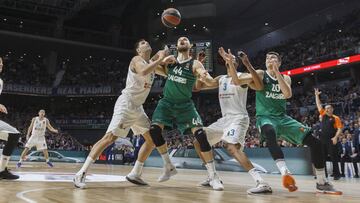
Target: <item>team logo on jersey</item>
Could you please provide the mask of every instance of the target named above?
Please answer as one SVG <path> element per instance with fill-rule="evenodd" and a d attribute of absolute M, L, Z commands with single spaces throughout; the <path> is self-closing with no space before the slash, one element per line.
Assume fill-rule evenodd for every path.
<path fill-rule="evenodd" d="M 265 82 L 265 83 L 269 83 L 270 82 L 268 77 L 266 77 Z"/>

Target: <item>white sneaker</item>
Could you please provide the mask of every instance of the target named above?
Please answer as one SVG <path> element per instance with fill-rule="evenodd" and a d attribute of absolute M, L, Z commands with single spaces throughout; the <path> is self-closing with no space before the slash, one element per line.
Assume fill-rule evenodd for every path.
<path fill-rule="evenodd" d="M 84 172 L 80 175 L 78 175 L 76 174 L 73 180 L 74 186 L 81 189 L 85 189 L 86 187 L 85 178 L 86 180 L 86 173 Z"/>
<path fill-rule="evenodd" d="M 143 180 L 142 180 L 141 176 L 139 176 L 135 174 L 130 173 L 130 174 L 127 175 L 126 178 L 128 181 L 134 184 L 139 185 L 148 185 L 148 183 L 147 183 Z"/>
<path fill-rule="evenodd" d="M 210 184 L 210 179 L 208 176 L 206 179 L 199 183 L 199 186 L 207 187 L 211 187 Z"/>
<path fill-rule="evenodd" d="M 251 188 L 247 190 L 247 194 L 259 194 L 272 193 L 272 190 L 270 186 L 269 185 L 269 184 L 263 182 L 263 183 L 258 182 L 255 188 Z"/>
<path fill-rule="evenodd" d="M 173 166 L 169 167 L 170 168 L 166 167 L 165 167 L 162 175 L 158 178 L 158 182 L 164 182 L 170 179 L 170 177 L 176 175 L 177 173 L 177 171 L 175 167 Z"/>
<path fill-rule="evenodd" d="M 210 185 L 215 190 L 220 191 L 224 190 L 224 187 L 218 175 L 216 173 L 212 179 L 211 178 L 209 183 Z"/>

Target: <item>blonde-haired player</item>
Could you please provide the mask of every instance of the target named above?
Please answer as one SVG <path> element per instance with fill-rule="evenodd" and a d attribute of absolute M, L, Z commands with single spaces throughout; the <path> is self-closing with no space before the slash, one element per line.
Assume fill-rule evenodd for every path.
<path fill-rule="evenodd" d="M 19 161 L 17 164 L 17 168 L 20 168 L 22 164 L 22 161 L 25 160 L 25 157 L 30 149 L 35 146 L 37 150 L 42 150 L 44 154 L 44 157 L 46 161 L 46 163 L 49 167 L 53 167 L 53 164 L 50 162 L 47 147 L 45 136 L 46 129 L 54 133 L 58 133 L 58 130 L 57 130 L 51 125 L 49 121 L 45 116 L 45 110 L 41 109 L 38 113 L 38 116 L 33 118 L 28 130 L 26 137 L 27 141 L 25 148 L 22 153 Z M 29 139 L 30 132 L 31 134 L 30 138 Z"/>

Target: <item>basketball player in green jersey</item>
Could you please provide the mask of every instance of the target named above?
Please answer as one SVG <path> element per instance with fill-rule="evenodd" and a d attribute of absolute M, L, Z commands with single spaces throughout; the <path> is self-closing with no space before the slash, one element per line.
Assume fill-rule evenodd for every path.
<path fill-rule="evenodd" d="M 299 144 L 307 145 L 310 149 L 312 162 L 316 170 L 317 181 L 316 188 L 318 192 L 329 194 L 334 194 L 341 195 L 342 192 L 335 190 L 326 178 L 324 168 L 325 158 L 322 151 L 322 146 L 319 140 L 313 137 L 310 128 L 306 126 L 286 115 L 286 100 L 292 97 L 291 83 L 291 78 L 287 75 L 283 75 L 278 71 L 281 64 L 281 58 L 279 54 L 275 52 L 269 52 L 266 56 L 266 71 L 260 73 L 261 78 L 265 87 L 261 90 L 256 91 L 256 110 L 257 126 L 261 134 L 261 138 L 265 138 L 268 148 L 280 171 L 283 178 L 283 186 L 291 192 L 296 191 L 297 187 L 295 181 L 285 163 L 283 153 L 280 147 L 277 143 L 278 138 L 294 144 L 301 145 Z"/>
<path fill-rule="evenodd" d="M 193 87 L 198 77 L 203 78 L 204 83 L 209 83 L 214 80 L 206 71 L 201 62 L 190 57 L 190 50 L 192 46 L 188 38 L 184 37 L 180 37 L 177 42 L 177 49 L 178 53 L 176 63 L 167 66 L 167 80 L 163 91 L 164 97 L 159 102 L 153 114 L 152 123 L 150 130 L 150 134 L 153 141 L 159 152 L 160 152 L 164 162 L 164 173 L 159 177 L 158 181 L 161 182 L 168 180 L 173 175 L 177 173 L 175 168 L 170 160 L 166 143 L 162 135 L 163 126 L 176 127 L 183 133 L 188 130 L 191 130 L 200 145 L 201 153 L 206 163 L 210 179 L 210 184 L 214 190 L 223 190 L 223 186 L 216 172 L 210 145 L 206 137 L 205 131 L 202 128 L 202 120 L 199 115 L 191 98 Z"/>

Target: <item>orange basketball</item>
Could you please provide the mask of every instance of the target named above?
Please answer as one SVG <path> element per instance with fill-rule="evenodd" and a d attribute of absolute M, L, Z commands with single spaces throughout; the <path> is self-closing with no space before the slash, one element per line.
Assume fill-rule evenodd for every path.
<path fill-rule="evenodd" d="M 162 23 L 167 27 L 172 28 L 178 25 L 180 25 L 179 24 L 181 20 L 181 15 L 179 11 L 177 9 L 173 8 L 169 8 L 165 10 L 164 10 L 161 17 Z"/>

